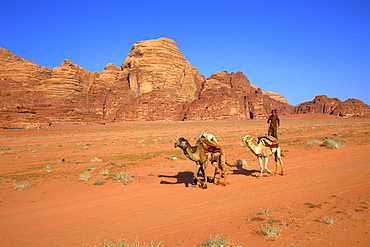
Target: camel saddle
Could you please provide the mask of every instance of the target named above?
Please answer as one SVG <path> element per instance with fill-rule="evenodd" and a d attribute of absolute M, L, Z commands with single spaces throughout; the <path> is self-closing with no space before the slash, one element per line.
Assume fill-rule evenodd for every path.
<path fill-rule="evenodd" d="M 221 146 L 217 143 L 215 141 L 211 141 L 205 138 L 201 138 L 199 139 L 200 141 L 203 145 L 207 153 L 208 152 L 217 153 L 221 153 Z"/>
<path fill-rule="evenodd" d="M 275 137 L 267 135 L 260 135 L 262 136 L 258 136 L 258 142 L 262 142 L 266 147 L 275 148 L 279 147 L 278 141 Z"/>

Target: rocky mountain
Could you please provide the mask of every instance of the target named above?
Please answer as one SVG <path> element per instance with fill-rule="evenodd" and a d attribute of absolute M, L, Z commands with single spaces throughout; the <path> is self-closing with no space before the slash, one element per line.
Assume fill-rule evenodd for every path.
<path fill-rule="evenodd" d="M 240 72 L 236 73 L 219 72 L 206 79 L 187 61 L 173 40 L 165 38 L 143 41 L 134 44 L 129 54 L 120 67 L 110 63 L 100 72 L 90 72 L 68 60 L 64 61 L 61 66 L 51 69 L 37 65 L 32 62 L 17 56 L 4 48 L 0 48 L 0 116 L 2 127 L 13 127 L 28 128 L 39 127 L 53 123 L 77 123 L 82 124 L 121 121 L 172 121 L 195 120 L 229 120 L 262 119 L 266 118 L 272 109 L 277 109 L 280 115 L 286 114 L 311 112 L 313 108 L 321 109 L 318 103 L 302 105 L 297 109 L 287 103 L 286 99 L 279 94 L 268 92 L 264 93 L 260 88 L 251 85 L 247 77 Z M 366 109 L 360 111 L 355 107 L 362 107 L 361 103 L 352 101 L 343 105 L 339 109 L 335 103 L 325 103 L 325 113 L 347 116 L 362 114 L 368 114 Z"/>
<path fill-rule="evenodd" d="M 300 104 L 295 109 L 295 113 L 299 114 L 316 113 L 322 113 L 327 114 L 344 117 L 366 117 L 370 116 L 370 109 L 368 105 L 361 101 L 356 99 L 349 99 L 343 102 L 337 98 L 330 98 L 325 95 L 319 95 L 314 98 L 314 100 Z"/>

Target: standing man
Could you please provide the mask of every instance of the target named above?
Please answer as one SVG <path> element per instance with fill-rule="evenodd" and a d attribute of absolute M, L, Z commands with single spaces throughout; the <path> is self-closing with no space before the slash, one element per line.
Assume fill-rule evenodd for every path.
<path fill-rule="evenodd" d="M 268 119 L 267 122 L 269 125 L 268 131 L 268 135 L 271 136 L 275 137 L 277 140 L 277 130 L 280 125 L 280 121 L 278 116 L 277 115 L 276 110 L 272 110 L 271 113 L 271 114 Z"/>

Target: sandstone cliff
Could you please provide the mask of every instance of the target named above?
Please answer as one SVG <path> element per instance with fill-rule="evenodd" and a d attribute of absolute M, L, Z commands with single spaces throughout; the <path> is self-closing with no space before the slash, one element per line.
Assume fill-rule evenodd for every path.
<path fill-rule="evenodd" d="M 229 120 L 262 119 L 266 118 L 272 109 L 277 109 L 279 114 L 303 113 L 318 112 L 343 116 L 361 116 L 370 115 L 367 105 L 354 99 L 344 102 L 324 96 L 317 96 L 314 101 L 305 103 L 295 108 L 287 103 L 285 97 L 271 92 L 264 92 L 256 86 L 251 85 L 247 77 L 240 72 L 236 73 L 220 72 L 206 79 L 187 61 L 173 40 L 165 38 L 143 41 L 134 44 L 129 54 L 120 67 L 110 63 L 107 64 L 102 72 L 90 72 L 68 60 L 63 61 L 61 66 L 51 69 L 39 66 L 30 61 L 19 57 L 4 48 L 0 48 L 0 111 L 1 127 L 14 127 L 29 128 L 38 127 L 55 123 L 77 123 L 82 124 L 121 121 L 170 121 L 193 120 Z"/>
<path fill-rule="evenodd" d="M 272 109 L 277 109 L 280 114 L 291 114 L 294 108 L 288 104 L 279 102 L 269 97 L 264 97 L 263 93 L 261 89 L 250 84 L 250 82 L 246 76 L 241 72 L 230 74 L 224 71 L 216 73 L 206 80 L 197 100 L 193 101 L 186 114 L 185 118 L 189 120 L 234 120 L 257 119 L 264 119 Z"/>
<path fill-rule="evenodd" d="M 319 95 L 314 98 L 314 100 L 300 104 L 295 109 L 295 113 L 299 114 L 316 113 L 321 113 L 339 116 L 346 117 L 366 117 L 370 116 L 370 107 L 363 102 L 356 99 L 349 99 L 343 102 L 337 98 L 330 98 L 325 95 Z"/>

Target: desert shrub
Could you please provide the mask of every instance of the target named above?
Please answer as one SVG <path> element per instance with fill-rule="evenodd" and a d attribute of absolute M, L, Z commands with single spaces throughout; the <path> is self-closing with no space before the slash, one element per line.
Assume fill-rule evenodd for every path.
<path fill-rule="evenodd" d="M 13 189 L 15 190 L 19 190 L 19 189 L 23 190 L 28 189 L 32 187 L 32 185 L 26 182 L 22 183 L 24 184 L 18 185 L 16 183 Z"/>
<path fill-rule="evenodd" d="M 91 162 L 102 162 L 102 160 L 96 157 L 92 159 Z"/>
<path fill-rule="evenodd" d="M 114 178 L 115 181 L 120 181 L 124 183 L 126 183 L 132 181 L 132 179 L 133 179 L 131 174 L 123 172 L 121 172 L 117 174 Z"/>
<path fill-rule="evenodd" d="M 99 168 L 95 165 L 92 165 L 88 166 L 88 168 L 89 172 L 91 170 L 96 170 Z"/>
<path fill-rule="evenodd" d="M 262 236 L 269 237 L 278 237 L 280 236 L 282 231 L 278 226 L 270 224 L 262 224 L 259 231 L 257 233 Z"/>
<path fill-rule="evenodd" d="M 50 164 L 49 163 L 46 167 L 46 171 L 49 173 L 52 172 L 52 169 Z"/>
<path fill-rule="evenodd" d="M 310 140 L 306 142 L 306 146 L 308 146 L 320 144 L 321 146 L 322 143 L 323 142 L 315 139 L 314 140 Z"/>
<path fill-rule="evenodd" d="M 266 219 L 258 216 L 255 217 L 254 217 L 250 220 L 253 221 L 263 221 Z"/>
<path fill-rule="evenodd" d="M 227 239 L 222 238 L 219 236 L 215 236 L 217 237 L 212 237 L 210 238 L 205 242 L 199 245 L 198 247 L 219 247 L 230 246 L 229 244 L 229 240 Z"/>
<path fill-rule="evenodd" d="M 270 208 L 266 209 L 261 208 L 261 212 L 258 214 L 263 215 L 267 215 L 271 213 L 272 213 L 272 209 L 271 211 Z"/>
<path fill-rule="evenodd" d="M 322 145 L 323 146 L 329 148 L 334 148 L 338 149 L 340 147 L 345 147 L 345 143 L 343 141 L 339 140 L 337 140 L 327 139 L 327 141 L 326 139 Z"/>
<path fill-rule="evenodd" d="M 126 240 L 120 240 L 116 242 L 112 240 L 108 242 L 104 241 L 99 243 L 98 245 L 96 244 L 88 247 L 161 247 L 163 246 L 160 241 L 158 244 L 157 241 L 152 241 L 149 243 L 142 243 L 142 244 L 137 240 L 136 240 L 132 243 L 130 243 Z"/>
<path fill-rule="evenodd" d="M 114 161 L 109 161 L 107 165 L 117 166 L 117 163 Z"/>
<path fill-rule="evenodd" d="M 108 168 L 104 168 L 101 172 L 100 174 L 104 176 L 107 176 L 109 173 L 109 169 Z"/>
<path fill-rule="evenodd" d="M 82 174 L 80 174 L 80 181 L 87 181 L 92 177 L 90 173 L 89 172 L 85 172 Z"/>
<path fill-rule="evenodd" d="M 95 181 L 94 185 L 100 185 L 98 186 L 103 185 L 104 185 L 104 181 L 100 180 L 96 180 L 98 181 Z"/>
<path fill-rule="evenodd" d="M 329 225 L 331 225 L 335 223 L 335 221 L 333 217 L 329 215 L 324 214 L 324 222 Z"/>

